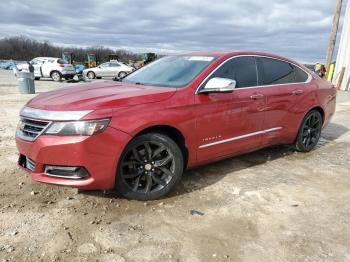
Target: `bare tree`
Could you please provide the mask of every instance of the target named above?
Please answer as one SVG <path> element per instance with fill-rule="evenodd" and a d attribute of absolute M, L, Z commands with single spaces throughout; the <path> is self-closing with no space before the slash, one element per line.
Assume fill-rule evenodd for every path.
<path fill-rule="evenodd" d="M 99 63 L 107 61 L 109 54 L 115 54 L 118 56 L 118 60 L 126 62 L 130 59 L 135 60 L 141 59 L 141 55 L 126 51 L 127 50 L 114 50 L 100 46 L 91 47 L 85 48 L 73 47 L 65 47 L 65 48 L 53 45 L 48 42 L 41 42 L 22 36 L 16 36 L 18 37 L 4 38 L 0 39 L 0 59 L 5 59 L 3 60 L 12 59 L 22 61 L 28 61 L 36 57 L 45 56 L 57 57 L 61 57 L 63 52 L 69 52 L 74 53 L 74 59 L 76 62 L 85 63 L 87 54 L 95 54 Z"/>

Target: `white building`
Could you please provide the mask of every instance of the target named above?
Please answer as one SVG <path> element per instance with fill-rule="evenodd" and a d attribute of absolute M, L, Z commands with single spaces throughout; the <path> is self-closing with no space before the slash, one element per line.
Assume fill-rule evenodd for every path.
<path fill-rule="evenodd" d="M 347 3 L 344 19 L 340 42 L 339 49 L 336 61 L 336 65 L 334 74 L 333 81 L 335 84 L 337 83 L 343 67 L 345 67 L 345 72 L 341 87 L 341 90 L 345 90 L 350 91 L 350 0 Z"/>

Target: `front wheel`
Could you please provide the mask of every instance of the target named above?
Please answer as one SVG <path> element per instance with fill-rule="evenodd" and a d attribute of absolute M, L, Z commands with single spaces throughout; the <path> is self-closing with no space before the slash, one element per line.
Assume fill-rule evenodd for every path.
<path fill-rule="evenodd" d="M 94 72 L 93 71 L 89 71 L 87 74 L 88 79 L 94 79 L 96 76 Z"/>
<path fill-rule="evenodd" d="M 299 130 L 295 145 L 296 150 L 300 152 L 308 152 L 312 150 L 317 144 L 321 135 L 322 126 L 323 122 L 322 116 L 320 112 L 316 110 L 312 110 L 305 116 Z"/>
<path fill-rule="evenodd" d="M 172 139 L 165 135 L 156 133 L 148 133 L 134 138 L 127 146 L 120 159 L 117 173 L 116 188 L 119 193 L 126 198 L 137 200 L 152 200 L 161 198 L 169 192 L 180 180 L 182 176 L 184 162 L 182 153 L 178 145 Z"/>

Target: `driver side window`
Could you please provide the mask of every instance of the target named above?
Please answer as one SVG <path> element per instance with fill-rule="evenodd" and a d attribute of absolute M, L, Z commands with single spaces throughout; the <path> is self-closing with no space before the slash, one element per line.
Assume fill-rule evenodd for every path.
<path fill-rule="evenodd" d="M 243 56 L 239 57 L 233 58 L 225 63 L 211 75 L 211 77 L 203 84 L 205 85 L 210 79 L 215 77 L 226 78 L 231 79 L 236 81 L 236 88 L 250 87 L 257 86 L 258 82 L 257 73 L 257 67 L 256 62 L 254 57 L 250 56 Z"/>

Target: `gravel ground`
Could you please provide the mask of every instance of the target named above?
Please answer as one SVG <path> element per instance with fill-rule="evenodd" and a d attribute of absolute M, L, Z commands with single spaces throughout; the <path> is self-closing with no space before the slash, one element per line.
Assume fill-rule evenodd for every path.
<path fill-rule="evenodd" d="M 10 71 L 0 71 L 0 119 L 3 124 L 0 128 L 0 261 L 350 261 L 350 131 L 350 93 L 340 92 L 336 114 L 331 123 L 324 131 L 317 150 L 304 154 L 293 152 L 288 146 L 279 146 L 222 161 L 186 172 L 182 182 L 168 198 L 146 203 L 121 199 L 111 192 L 78 192 L 74 189 L 42 184 L 31 181 L 30 176 L 16 166 L 17 156 L 14 139 L 14 133 L 20 108 L 34 95 L 17 95 L 16 81 Z M 36 82 L 38 93 L 62 87 L 64 83 L 41 80 Z"/>

